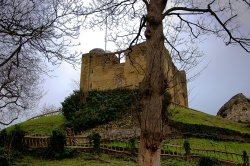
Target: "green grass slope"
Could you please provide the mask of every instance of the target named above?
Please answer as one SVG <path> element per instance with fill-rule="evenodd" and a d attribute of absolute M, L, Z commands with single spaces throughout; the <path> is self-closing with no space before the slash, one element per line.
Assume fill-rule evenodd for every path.
<path fill-rule="evenodd" d="M 243 124 L 231 121 L 218 117 L 204 113 L 192 110 L 176 107 L 178 108 L 172 108 L 171 111 L 171 119 L 175 121 L 175 122 L 179 122 L 184 124 L 198 125 L 211 127 L 225 129 L 230 130 L 241 133 L 245 133 L 250 134 L 250 128 L 245 124 Z M 62 128 L 64 123 L 64 119 L 63 115 L 53 115 L 55 116 L 50 116 L 42 117 L 26 121 L 18 124 L 28 135 L 33 135 L 37 134 L 44 135 L 50 135 L 52 131 L 53 130 L 57 128 Z M 112 125 L 120 127 L 125 126 L 125 128 L 128 128 L 134 125 L 131 119 L 133 117 L 129 117 L 127 116 L 123 118 L 124 120 L 117 120 L 112 122 L 107 125 Z M 6 129 L 9 130 L 13 129 L 14 126 L 12 126 Z M 104 129 L 106 125 L 103 125 L 99 127 L 99 128 L 103 126 Z M 125 121 L 124 125 L 123 123 Z"/>
<path fill-rule="evenodd" d="M 246 124 L 234 122 L 223 118 L 211 115 L 201 112 L 178 107 L 178 108 L 171 108 L 172 120 L 179 122 L 187 124 L 194 124 L 208 126 L 214 127 L 227 129 L 235 131 L 242 133 L 250 133 L 250 129 Z"/>
<path fill-rule="evenodd" d="M 51 135 L 52 131 L 55 129 L 62 128 L 64 123 L 64 116 L 62 115 L 55 115 L 51 116 L 46 116 L 34 119 L 28 120 L 24 122 L 17 124 L 18 125 L 25 131 L 27 135 Z M 14 127 L 15 126 L 11 126 L 6 130 L 8 131 L 12 130 Z"/>

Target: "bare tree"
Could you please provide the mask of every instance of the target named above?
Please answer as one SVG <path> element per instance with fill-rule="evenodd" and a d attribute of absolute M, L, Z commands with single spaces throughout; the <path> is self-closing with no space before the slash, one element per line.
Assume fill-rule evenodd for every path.
<path fill-rule="evenodd" d="M 1 75 L 0 76 L 0 124 L 5 125 L 9 125 L 12 121 L 17 119 L 21 111 L 26 109 L 31 108 L 36 105 L 37 102 L 41 97 L 43 93 L 41 91 L 39 85 L 40 81 L 40 72 L 39 68 L 41 67 L 37 58 L 32 59 L 28 55 L 18 59 L 20 60 L 18 67 L 11 62 L 5 63 L 7 64 L 0 68 Z"/>
<path fill-rule="evenodd" d="M 72 13 L 72 9 L 75 9 L 77 0 L 64 1 L 58 0 L 1 0 L 0 3 L 0 116 L 1 124 L 7 125 L 17 118 L 20 111 L 30 108 L 34 105 L 36 100 L 40 98 L 42 92 L 39 90 L 40 76 L 49 72 L 49 71 L 46 65 L 48 61 L 53 65 L 60 64 L 63 60 L 72 64 L 77 63 L 77 53 L 71 53 L 68 48 L 75 45 L 70 40 L 77 38 L 79 34 L 78 32 L 80 23 L 80 20 Z M 8 117 L 3 117 L 7 115 L 13 115 Z M 9 119 L 9 122 L 4 120 Z"/>
<path fill-rule="evenodd" d="M 163 95 L 169 81 L 164 76 L 163 51 L 165 45 L 170 51 L 174 61 L 180 63 L 180 66 L 184 66 L 196 65 L 196 60 L 201 54 L 196 45 L 197 41 L 205 39 L 209 35 L 214 35 L 222 39 L 226 45 L 238 45 L 248 52 L 250 51 L 250 40 L 248 34 L 243 30 L 247 28 L 237 24 L 241 11 L 249 12 L 249 8 L 250 4 L 248 0 L 235 1 L 231 0 L 220 1 L 212 0 L 200 1 L 202 0 L 92 0 L 89 6 L 84 6 L 84 4 L 77 4 L 82 7 L 77 10 L 76 14 L 87 17 L 89 22 L 85 23 L 85 28 L 104 27 L 106 22 L 109 29 L 113 29 L 108 39 L 115 41 L 119 47 L 130 47 L 140 41 L 146 41 L 146 53 L 145 57 L 146 63 L 146 67 L 145 76 L 139 87 L 142 98 L 141 101 L 142 111 L 139 121 L 141 130 L 139 160 L 139 165 L 143 166 L 160 165 L 160 144 L 163 138 L 162 110 L 163 106 L 162 104 L 164 99 Z"/>
<path fill-rule="evenodd" d="M 201 55 L 195 44 L 199 40 L 208 35 L 212 34 L 223 39 L 227 45 L 239 45 L 249 53 L 250 40 L 235 21 L 239 18 L 238 12 L 245 7 L 249 10 L 249 2 L 245 0 L 241 1 L 230 1 L 232 0 L 223 1 L 207 0 L 209 1 L 189 0 L 144 0 L 140 1 L 136 0 L 111 0 L 107 1 L 101 0 L 92 1 L 91 5 L 82 12 L 83 15 L 91 15 L 89 25 L 91 27 L 98 25 L 102 27 L 107 21 L 109 29 L 115 29 L 109 38 L 117 41 L 119 46 L 126 44 L 130 44 L 126 46 L 131 46 L 139 41 L 146 40 L 147 49 L 145 57 L 146 61 L 146 69 L 145 76 L 140 86 L 140 91 L 142 95 L 142 111 L 140 119 L 141 125 L 140 151 L 139 156 L 139 165 L 160 165 L 160 151 L 159 147 L 162 139 L 162 119 L 161 119 L 163 96 L 168 81 L 164 76 L 163 56 L 162 52 L 164 45 L 168 47 L 175 62 L 181 63 L 181 66 L 188 66 L 196 64 L 197 55 Z M 122 41 L 124 44 L 118 42 Z"/>

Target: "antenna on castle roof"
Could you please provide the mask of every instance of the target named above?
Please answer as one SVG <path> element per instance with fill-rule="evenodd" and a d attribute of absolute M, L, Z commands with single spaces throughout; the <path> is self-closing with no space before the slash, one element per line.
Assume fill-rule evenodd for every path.
<path fill-rule="evenodd" d="M 106 25 L 105 30 L 105 53 L 107 50 L 107 24 L 108 16 L 106 16 L 105 25 Z"/>

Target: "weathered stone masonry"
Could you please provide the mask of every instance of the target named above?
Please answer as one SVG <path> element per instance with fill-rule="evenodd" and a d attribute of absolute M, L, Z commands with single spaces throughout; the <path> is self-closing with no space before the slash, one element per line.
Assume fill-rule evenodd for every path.
<path fill-rule="evenodd" d="M 80 88 L 85 91 L 92 89 L 102 90 L 109 89 L 113 89 L 121 87 L 130 88 L 138 88 L 139 84 L 142 80 L 144 76 L 145 62 L 144 55 L 146 49 L 144 43 L 142 43 L 124 51 L 125 52 L 109 53 L 105 52 L 100 49 L 94 49 L 87 53 L 82 56 L 81 76 L 80 83 Z M 185 71 L 179 71 L 175 66 L 172 61 L 167 49 L 164 49 L 164 57 L 165 74 L 169 83 L 169 88 L 167 89 L 170 93 L 172 97 L 172 102 L 174 102 L 187 107 L 188 105 L 187 84 Z M 124 58 L 125 62 L 120 61 Z"/>

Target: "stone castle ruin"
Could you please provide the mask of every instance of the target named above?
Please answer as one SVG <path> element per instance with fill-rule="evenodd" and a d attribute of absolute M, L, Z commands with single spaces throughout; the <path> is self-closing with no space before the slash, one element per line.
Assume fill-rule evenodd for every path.
<path fill-rule="evenodd" d="M 87 91 L 92 89 L 101 90 L 120 88 L 138 88 L 139 84 L 142 80 L 144 76 L 145 65 L 145 61 L 144 56 L 146 50 L 145 43 L 142 43 L 124 51 L 116 52 L 106 52 L 101 49 L 94 49 L 87 53 L 82 56 L 81 76 L 80 81 L 80 87 L 83 91 Z M 188 107 L 188 101 L 187 88 L 186 75 L 184 70 L 179 71 L 173 63 L 167 49 L 164 49 L 164 57 L 165 74 L 167 77 L 169 88 L 167 89 L 170 93 L 172 97 L 172 102 L 176 103 L 180 105 Z"/>

